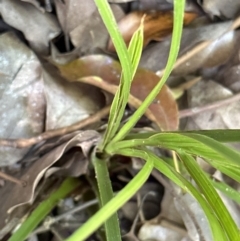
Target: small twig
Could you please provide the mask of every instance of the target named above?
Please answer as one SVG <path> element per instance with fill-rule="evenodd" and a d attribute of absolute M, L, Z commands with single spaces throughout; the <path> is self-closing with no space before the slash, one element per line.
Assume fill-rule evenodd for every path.
<path fill-rule="evenodd" d="M 26 185 L 26 182 L 24 181 L 22 181 L 5 173 L 0 171 L 0 177 L 4 179 L 5 180 L 15 183 L 19 185 L 24 186 Z"/>
<path fill-rule="evenodd" d="M 217 101 L 206 105 L 204 106 L 191 108 L 179 111 L 179 118 L 182 118 L 195 115 L 206 111 L 213 110 L 217 108 L 219 108 L 225 105 L 230 104 L 232 103 L 240 100 L 240 93 L 237 94 L 232 96 L 226 99 Z"/>
<path fill-rule="evenodd" d="M 51 218 L 51 220 L 49 221 L 47 221 L 47 225 L 51 225 L 50 226 L 57 222 L 61 221 L 63 219 L 67 217 L 65 216 L 73 215 L 73 214 L 81 211 L 88 208 L 89 207 L 94 205 L 98 203 L 98 199 L 94 199 L 92 200 L 87 202 L 74 208 L 73 208 L 66 212 L 58 216 Z"/>
<path fill-rule="evenodd" d="M 137 196 L 138 200 L 138 210 L 131 227 L 130 231 L 126 234 L 123 236 L 126 238 L 130 238 L 130 239 L 135 241 L 139 241 L 140 240 L 136 237 L 135 232 L 137 224 L 139 217 L 141 217 L 141 220 L 144 221 L 145 221 L 145 218 L 143 217 L 142 208 L 144 203 L 146 199 L 149 195 L 155 196 L 155 193 L 151 191 L 147 192 L 149 193 L 146 193 L 142 199 L 143 200 L 139 200 L 139 195 Z M 139 204 L 140 202 L 140 206 Z"/>
<path fill-rule="evenodd" d="M 98 203 L 98 200 L 96 199 L 89 201 L 83 204 L 71 209 L 60 215 L 55 217 L 50 217 L 46 218 L 43 224 L 43 225 L 38 228 L 32 233 L 29 236 L 29 237 L 33 235 L 39 234 L 47 231 L 50 230 L 51 226 L 56 223 L 60 221 L 65 218 L 67 217 L 65 216 L 71 215 L 75 213 L 83 210 Z"/>
<path fill-rule="evenodd" d="M 91 116 L 76 123 L 67 127 L 59 128 L 60 129 L 50 130 L 45 132 L 37 136 L 31 138 L 25 139 L 0 139 L 0 146 L 4 146 L 18 148 L 22 148 L 29 147 L 40 142 L 44 140 L 47 140 L 51 138 L 67 134 L 68 133 L 72 132 L 87 126 L 96 122 L 100 120 L 100 119 L 108 114 L 111 106 L 107 106 Z"/>

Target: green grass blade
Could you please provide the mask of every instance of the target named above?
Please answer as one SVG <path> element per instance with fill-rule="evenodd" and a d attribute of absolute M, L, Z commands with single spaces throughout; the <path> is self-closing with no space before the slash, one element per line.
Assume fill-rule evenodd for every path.
<path fill-rule="evenodd" d="M 66 240 L 68 241 L 83 241 L 105 222 L 114 213 L 130 199 L 142 186 L 148 178 L 152 171 L 153 167 L 153 162 L 150 160 L 146 162 L 146 163 L 136 176 L 110 201 L 104 206 L 94 215 L 82 226 L 76 231 L 75 231 L 73 235 Z M 146 152 L 142 151 L 141 154 L 142 158 L 147 158 Z"/>
<path fill-rule="evenodd" d="M 135 112 L 129 120 L 119 131 L 113 139 L 112 142 L 116 142 L 123 139 L 134 126 L 141 117 L 144 114 L 148 107 L 154 100 L 158 94 L 168 78 L 173 68 L 173 66 L 176 60 L 178 55 L 181 38 L 183 25 L 183 21 L 185 2 L 184 0 L 174 0 L 174 24 L 173 29 L 172 40 L 169 55 L 167 64 L 163 75 L 161 79 L 141 105 Z"/>
<path fill-rule="evenodd" d="M 184 151 L 189 154 L 201 157 L 205 159 L 209 164 L 218 169 L 222 172 L 239 182 L 240 182 L 240 154 L 234 150 L 219 143 L 218 142 L 216 146 L 216 141 L 210 138 L 205 136 L 201 136 L 201 141 L 195 138 L 189 137 L 190 133 L 189 135 L 184 134 L 164 132 L 158 134 L 152 135 L 148 138 L 144 139 L 135 139 L 123 141 L 109 145 L 108 149 L 109 153 L 114 153 L 122 148 L 129 148 L 145 146 L 151 146 L 160 147 L 172 150 L 179 152 Z M 209 147 L 209 139 L 211 141 L 213 148 Z M 208 141 L 205 145 L 204 142 L 206 138 Z"/>
<path fill-rule="evenodd" d="M 45 200 L 39 204 L 39 205 L 31 214 L 15 233 L 10 237 L 9 241 L 24 241 L 28 236 L 39 224 L 56 205 L 61 199 L 65 197 L 70 193 L 77 187 L 81 184 L 80 183 L 78 179 L 71 178 L 67 178 L 58 189 L 54 192 Z"/>
<path fill-rule="evenodd" d="M 227 158 L 225 159 L 231 160 L 233 164 L 234 163 L 240 165 L 240 153 L 236 151 L 231 148 L 226 146 L 219 142 L 213 139 L 206 136 L 190 133 L 192 134 L 183 134 L 198 141 L 211 148 L 217 152 L 223 154 L 221 155 Z"/>
<path fill-rule="evenodd" d="M 173 133 L 161 132 L 163 133 L 156 134 L 146 139 L 135 139 L 131 140 L 121 141 L 115 144 L 111 144 L 108 149 L 109 153 L 117 151 L 117 149 L 122 148 L 127 148 L 141 146 L 155 146 L 173 150 L 180 151 L 184 150 L 186 153 L 199 156 L 216 163 L 221 162 L 222 164 L 225 163 L 226 165 L 230 163 L 240 165 L 240 154 L 234 150 L 208 137 L 195 134 L 185 134 Z"/>
<path fill-rule="evenodd" d="M 107 129 L 104 136 L 102 144 L 98 147 L 102 151 L 106 145 L 112 138 L 114 136 L 118 129 L 127 104 L 130 91 L 131 82 L 133 78 L 139 63 L 142 51 L 143 43 L 143 23 L 141 23 L 140 27 L 134 34 L 131 40 L 128 51 L 122 37 L 119 32 L 114 17 L 108 4 L 106 0 L 95 0 L 97 6 L 105 25 L 108 30 L 113 42 L 119 58 L 121 63 L 122 71 L 119 88 L 115 96 L 111 107 Z"/>
<path fill-rule="evenodd" d="M 108 203 L 113 197 L 114 196 L 107 166 L 107 162 L 105 160 L 101 160 L 96 157 L 92 154 L 92 159 L 94 166 L 97 181 L 98 185 L 99 194 L 101 203 L 101 207 Z M 119 226 L 118 217 L 117 213 L 114 213 L 105 223 L 105 230 L 106 236 L 108 241 L 114 240 L 119 241 L 121 241 L 121 235 Z"/>
<path fill-rule="evenodd" d="M 214 187 L 220 191 L 226 196 L 237 203 L 240 204 L 240 193 L 236 190 L 227 184 L 223 182 L 212 179 L 209 177 L 208 176 L 209 180 Z"/>
<path fill-rule="evenodd" d="M 240 240 L 240 237 L 238 228 L 224 204 L 209 180 L 206 176 L 205 174 L 200 167 L 199 167 L 194 158 L 187 154 L 183 152 L 180 152 L 179 155 L 186 168 L 195 181 L 208 202 L 209 203 L 216 214 L 223 228 L 231 241 L 236 241 Z"/>
<path fill-rule="evenodd" d="M 131 39 L 128 50 L 129 55 L 131 59 L 132 67 L 132 79 L 131 79 L 132 81 L 135 74 L 139 64 L 142 52 L 143 46 L 144 32 L 143 34 L 144 24 L 144 20 L 143 18 L 139 27 L 135 32 Z"/>
<path fill-rule="evenodd" d="M 240 129 L 222 130 L 218 129 L 220 130 L 206 130 L 188 131 L 181 131 L 177 133 L 182 134 L 198 134 L 209 137 L 217 141 L 222 142 L 228 143 L 231 142 L 240 142 Z"/>
<path fill-rule="evenodd" d="M 240 142 L 240 129 L 223 130 L 219 129 L 217 130 L 207 130 L 187 131 L 178 131 L 170 132 L 166 131 L 165 133 L 185 134 L 197 134 L 209 137 L 217 141 L 225 143 L 236 142 Z M 153 131 L 152 132 L 140 133 L 131 133 L 125 137 L 125 140 L 136 139 L 150 138 L 152 136 L 156 134 L 159 134 L 159 132 Z"/>
<path fill-rule="evenodd" d="M 151 152 L 147 150 L 144 151 L 147 153 L 148 159 L 148 160 L 152 160 L 154 163 L 154 167 L 179 186 L 184 190 L 188 192 L 192 195 L 194 196 L 201 206 L 205 213 L 208 219 L 212 232 L 212 233 L 214 240 L 219 241 L 226 241 L 228 240 L 218 220 L 215 215 L 212 211 L 212 209 L 206 201 L 195 187 L 180 174 L 171 166 L 160 158 Z M 116 154 L 119 154 L 129 156 L 133 156 L 141 158 L 143 158 L 142 154 L 136 150 L 132 149 L 126 149 L 120 150 L 120 148 Z"/>
<path fill-rule="evenodd" d="M 229 164 L 223 163 L 217 162 L 219 163 L 213 162 L 209 162 L 210 164 L 223 173 L 232 178 L 238 182 L 240 183 L 240 169 L 239 165 Z"/>
<path fill-rule="evenodd" d="M 132 67 L 130 58 L 128 53 L 127 48 L 120 33 L 114 16 L 107 0 L 95 0 L 96 5 L 104 23 L 106 27 L 114 45 L 124 73 L 123 72 L 124 79 L 129 80 L 132 78 Z"/>
<path fill-rule="evenodd" d="M 107 0 L 95 0 L 98 10 L 106 27 L 114 45 L 123 70 L 120 81 L 120 86 L 115 96 L 110 110 L 109 119 L 106 131 L 102 143 L 99 147 L 102 151 L 106 144 L 111 138 L 117 130 L 119 125 L 117 120 L 122 118 L 123 112 L 125 107 L 124 102 L 124 99 L 127 104 L 127 102 L 130 89 L 130 81 L 132 77 L 132 66 L 129 54 L 128 53 L 127 48 L 119 31 L 118 27 L 111 9 Z M 128 90 L 123 92 L 122 89 Z"/>

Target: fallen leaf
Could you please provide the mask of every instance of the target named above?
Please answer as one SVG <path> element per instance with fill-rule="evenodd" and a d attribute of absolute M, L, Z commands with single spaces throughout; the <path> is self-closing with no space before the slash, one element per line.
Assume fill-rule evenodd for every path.
<path fill-rule="evenodd" d="M 169 240 L 180 241 L 187 237 L 187 233 L 183 228 L 179 227 L 173 223 L 171 223 L 166 220 L 163 220 L 156 224 L 148 222 L 147 222 L 141 226 L 140 231 L 139 229 L 138 238 L 141 240 L 162 240 L 164 241 Z"/>
<path fill-rule="evenodd" d="M 238 101 L 225 106 L 204 112 L 188 118 L 186 129 L 240 129 L 239 115 L 240 111 L 240 101 Z M 228 97 L 232 96 L 231 91 L 225 88 L 217 83 L 210 80 L 205 81 L 201 81 L 191 88 L 188 92 L 188 96 L 189 106 L 196 109 L 201 106 L 220 100 L 225 99 Z M 214 89 L 214 94 L 212 93 Z"/>
<path fill-rule="evenodd" d="M 87 168 L 88 164 L 87 157 L 91 148 L 95 146 L 100 139 L 100 135 L 95 131 L 82 131 L 65 143 L 57 147 L 26 168 L 21 170 L 21 173 L 18 174 L 19 179 L 23 180 L 28 184 L 25 186 L 21 186 L 8 182 L 0 191 L 1 198 L 0 201 L 1 208 L 0 213 L 1 211 L 0 230 L 4 227 L 7 216 L 16 208 L 23 205 L 33 203 L 35 196 L 35 190 L 40 181 L 45 175 L 48 170 L 50 170 L 47 176 L 52 173 L 54 173 L 50 169 L 55 163 L 64 159 L 65 159 L 64 155 L 71 155 L 71 159 L 74 158 L 70 163 L 70 169 L 73 161 L 78 161 L 80 166 L 78 168 L 80 174 L 86 173 Z M 69 169 L 68 174 L 75 176 L 76 174 L 76 170 L 73 170 L 73 174 Z M 78 152 L 71 153 L 71 148 L 77 149 L 75 148 L 79 148 Z M 4 235 L 0 231 L 0 236 Z M 78 159 L 79 156 L 82 159 Z M 63 169 L 67 169 L 64 166 Z"/>
<path fill-rule="evenodd" d="M 206 47 L 200 51 L 196 53 L 192 52 L 193 54 L 191 57 L 184 61 L 176 67 L 173 71 L 173 75 L 185 75 L 193 73 L 198 70 L 204 68 L 208 68 L 221 65 L 227 62 L 231 57 L 234 52 L 235 46 L 237 43 L 237 37 L 235 32 L 231 28 L 233 23 L 230 21 L 214 24 L 209 24 L 205 26 L 196 27 L 192 28 L 184 28 L 181 43 L 179 56 L 178 59 L 180 59 L 186 56 L 203 43 L 208 43 Z M 166 64 L 170 48 L 171 38 L 169 37 L 164 41 L 150 46 L 143 52 L 142 57 L 140 62 L 140 66 L 151 70 L 156 71 L 160 69 L 164 69 Z"/>
<path fill-rule="evenodd" d="M 80 48 L 82 54 L 91 52 L 95 48 L 105 48 L 107 41 L 108 33 L 97 9 L 94 0 L 90 0 L 86 1 L 82 0 L 68 0 L 64 2 L 60 0 L 55 0 L 56 10 L 57 8 L 57 14 L 59 21 L 66 36 L 70 37 L 71 41 L 76 48 Z M 112 5 L 112 10 L 116 19 L 120 19 L 125 15 L 121 8 L 117 5 Z M 78 14 L 80 10 L 81 14 Z"/>
<path fill-rule="evenodd" d="M 209 226 L 208 221 L 206 217 L 204 212 L 199 204 L 189 193 L 185 193 L 185 194 L 180 193 L 177 198 L 174 199 L 174 203 L 178 213 L 180 214 L 188 233 L 188 235 L 191 239 L 192 240 L 196 241 L 207 240 L 212 240 L 212 236 L 210 227 Z"/>
<path fill-rule="evenodd" d="M 131 5 L 131 12 L 134 11 L 139 10 L 143 11 L 150 10 L 159 10 L 163 11 L 167 10 L 171 10 L 173 9 L 173 5 L 172 3 L 165 0 L 140 0 L 133 2 Z"/>
<path fill-rule="evenodd" d="M 44 13 L 31 4 L 26 2 L 11 0 L 2 0 L 0 4 L 0 10 L 1 16 L 7 24 L 21 31 L 29 42 L 31 46 L 35 51 L 40 52 L 46 54 L 48 53 L 49 41 L 59 35 L 61 30 L 60 29 L 56 18 L 52 14 L 48 13 Z"/>
<path fill-rule="evenodd" d="M 21 44 L 20 40 L 11 32 L 0 35 L 0 44 L 1 60 L 0 71 L 1 75 L 0 94 L 0 107 L 1 105 L 0 114 L 0 138 L 29 138 L 41 133 L 44 129 L 45 112 L 46 104 L 41 66 L 39 61 L 35 54 L 22 43 Z M 22 158 L 28 150 L 28 148 L 20 149 L 5 147 L 0 147 L 0 153 L 1 157 L 0 166 L 4 166 L 13 164 Z"/>
<path fill-rule="evenodd" d="M 57 65 L 62 75 L 67 79 L 71 81 L 76 81 L 81 78 L 91 76 L 99 76 L 103 80 L 112 85 L 118 86 L 121 72 L 121 67 L 119 63 L 111 58 L 106 56 L 100 55 L 90 55 L 71 62 L 65 65 Z M 173 97 L 169 88 L 165 85 L 162 89 L 153 103 L 148 107 L 156 119 L 159 126 L 164 130 L 176 130 L 178 127 L 178 114 L 177 105 Z M 160 78 L 152 72 L 144 69 L 138 69 L 132 83 L 131 92 L 132 95 L 141 101 L 145 99 L 146 97 L 158 82 Z"/>
<path fill-rule="evenodd" d="M 240 1 L 219 0 L 204 0 L 200 1 L 198 0 L 202 6 L 204 10 L 212 16 L 217 16 L 226 19 L 231 19 L 235 18 L 239 14 L 240 8 Z"/>
<path fill-rule="evenodd" d="M 133 35 L 135 31 L 139 28 L 142 19 L 144 16 L 144 42 L 143 47 L 145 47 L 151 40 L 160 41 L 164 39 L 168 35 L 172 32 L 173 22 L 173 11 L 136 11 L 132 12 L 119 21 L 118 26 L 120 32 L 127 46 L 128 46 Z M 195 13 L 188 13 L 186 12 L 184 16 L 184 25 L 188 24 L 195 19 L 198 15 Z M 110 38 L 107 49 L 110 51 L 115 51 L 115 48 Z"/>
<path fill-rule="evenodd" d="M 88 117 L 92 114 L 96 112 L 104 106 L 105 102 L 103 94 L 98 89 L 88 85 L 84 85 L 80 83 L 71 83 L 67 82 L 61 77 L 57 71 L 53 66 L 45 64 L 43 74 L 45 90 L 47 108 L 46 113 L 46 120 L 45 131 L 59 128 L 68 126 Z"/>
<path fill-rule="evenodd" d="M 35 0 L 20 0 L 24 2 L 30 3 L 37 8 L 43 13 L 45 13 L 45 10 L 42 6 L 41 8 L 41 3 L 39 1 Z"/>

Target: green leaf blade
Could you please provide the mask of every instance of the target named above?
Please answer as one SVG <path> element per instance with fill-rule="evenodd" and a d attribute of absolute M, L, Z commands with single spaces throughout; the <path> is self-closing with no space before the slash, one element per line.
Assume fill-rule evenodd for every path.
<path fill-rule="evenodd" d="M 65 241 L 84 241 L 90 235 L 99 227 L 110 217 L 134 195 L 142 186 L 146 181 L 150 175 L 152 171 L 153 167 L 153 162 L 149 159 L 146 163 L 136 176 L 113 198 L 105 205 L 82 226 L 70 237 Z M 142 158 L 148 158 L 146 154 L 146 152 L 142 151 L 141 154 Z"/>
<path fill-rule="evenodd" d="M 97 180 L 99 193 L 101 206 L 103 206 L 109 202 L 113 197 L 114 196 L 107 166 L 107 161 L 105 160 L 98 159 L 96 156 L 92 155 L 92 159 L 94 166 L 96 177 Z M 112 240 L 121 241 L 121 235 L 117 213 L 114 213 L 105 223 L 105 229 L 107 240 L 110 241 Z"/>
<path fill-rule="evenodd" d="M 174 0 L 174 19 L 172 39 L 169 55 L 166 67 L 163 75 L 161 79 L 155 87 L 151 92 L 146 98 L 141 105 L 130 118 L 128 122 L 122 127 L 113 139 L 111 143 L 116 142 L 123 139 L 129 132 L 134 126 L 137 122 L 144 114 L 146 111 L 148 107 L 154 100 L 160 91 L 170 75 L 171 72 L 178 55 L 180 44 L 183 26 L 184 11 L 185 5 L 185 1 L 183 0 Z"/>
<path fill-rule="evenodd" d="M 9 241 L 24 241 L 27 237 L 38 225 L 47 215 L 56 205 L 58 201 L 66 196 L 76 188 L 80 184 L 79 180 L 72 178 L 67 178 L 57 190 L 51 194 L 49 198 L 40 203 L 39 205 L 31 214 L 15 233 L 10 237 Z"/>
<path fill-rule="evenodd" d="M 214 188 L 211 183 L 205 175 L 205 174 L 197 164 L 193 157 L 183 152 L 179 152 L 181 153 L 178 153 L 186 168 L 189 172 L 197 184 L 201 191 L 216 214 L 220 223 L 221 223 L 223 228 L 227 234 L 229 238 L 229 240 L 235 241 L 240 240 L 240 236 L 238 228 L 224 204 Z"/>

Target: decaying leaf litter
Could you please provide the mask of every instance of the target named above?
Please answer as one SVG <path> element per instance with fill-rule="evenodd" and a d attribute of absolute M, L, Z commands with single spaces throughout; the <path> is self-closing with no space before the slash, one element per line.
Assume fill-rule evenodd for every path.
<path fill-rule="evenodd" d="M 48 238 L 44 240 L 56 240 L 59 235 L 63 240 L 88 218 L 88 213 L 84 211 L 68 215 L 69 209 L 83 205 L 94 200 L 92 183 L 94 178 L 89 161 L 90 151 L 101 139 L 107 119 L 107 114 L 121 74 L 121 68 L 110 39 L 93 0 L 54 1 L 50 2 L 2 0 L 0 4 L 1 20 L 0 53 L 1 52 L 0 68 L 1 118 L 0 139 L 1 165 L 2 172 L 8 174 L 10 180 L 1 180 L 1 227 L 0 235 L 3 240 L 49 193 L 54 190 L 66 176 L 80 177 L 81 187 L 76 192 L 61 202 L 49 216 L 55 218 L 65 212 L 64 218 L 56 225 L 38 227 L 29 239 L 43 240 L 38 234 L 43 232 Z M 186 5 L 185 22 L 179 57 L 171 76 L 143 119 L 136 125 L 136 132 L 145 128 L 159 130 L 239 129 L 240 118 L 239 113 L 240 99 L 239 88 L 240 72 L 239 21 L 240 5 L 238 1 L 212 0 L 199 1 L 189 0 Z M 130 240 L 212 240 L 203 212 L 196 201 L 188 194 L 180 194 L 179 189 L 158 173 L 153 172 L 152 176 L 138 194 L 134 197 L 121 209 L 119 214 L 123 235 Z M 141 21 L 141 17 L 145 14 L 144 33 L 144 48 L 139 68 L 134 79 L 125 118 L 127 119 L 156 84 L 165 67 L 170 45 L 172 26 L 172 2 L 165 0 L 157 1 L 153 0 L 123 1 L 109 1 L 126 45 Z M 117 157 L 113 157 L 111 170 L 113 182 L 118 192 L 141 167 L 141 160 Z M 226 198 L 226 204 L 238 225 L 240 224 L 238 206 Z M 208 172 L 229 183 L 239 190 L 239 186 L 212 169 L 203 165 Z M 158 154 L 168 157 L 169 153 L 162 151 Z M 92 240 L 99 240 L 95 235 Z M 195 84 L 182 85 L 187 82 Z"/>

